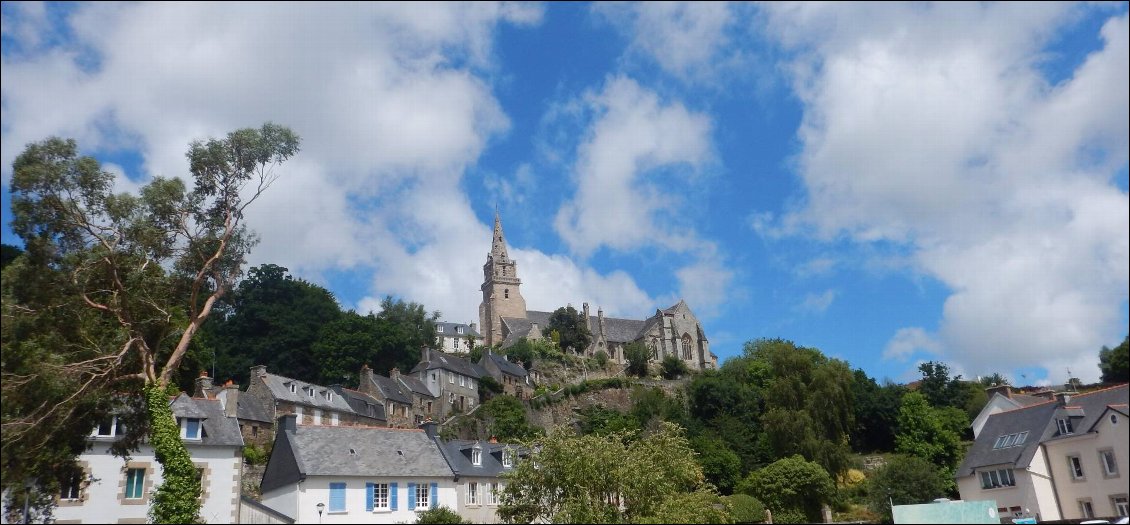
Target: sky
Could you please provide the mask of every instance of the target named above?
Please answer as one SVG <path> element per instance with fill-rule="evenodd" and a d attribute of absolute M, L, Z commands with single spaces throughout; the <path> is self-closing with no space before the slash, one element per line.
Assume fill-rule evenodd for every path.
<path fill-rule="evenodd" d="M 720 361 L 741 354 L 745 341 L 780 337 L 846 361 L 879 380 L 914 381 L 919 363 L 938 360 L 968 378 L 1000 372 L 1017 384 L 1061 384 L 1069 375 L 1095 382 L 1099 349 L 1118 345 L 1128 334 L 1130 214 L 1127 169 L 1130 146 L 1130 30 L 1126 2 L 1110 3 L 521 3 L 73 3 L 3 2 L 0 101 L 3 243 L 22 244 L 11 231 L 11 163 L 27 144 L 55 136 L 70 138 L 117 176 L 116 190 L 135 191 L 154 176 L 188 177 L 187 144 L 269 121 L 291 127 L 302 139 L 301 151 L 279 169 L 281 177 L 248 211 L 247 222 L 260 238 L 247 263 L 285 265 L 292 275 L 331 289 L 342 307 L 368 313 L 388 294 L 439 311 L 446 322 L 477 323 L 482 273 L 497 209 L 531 311 L 587 303 L 613 317 L 643 319 L 684 299 L 699 318 Z"/>

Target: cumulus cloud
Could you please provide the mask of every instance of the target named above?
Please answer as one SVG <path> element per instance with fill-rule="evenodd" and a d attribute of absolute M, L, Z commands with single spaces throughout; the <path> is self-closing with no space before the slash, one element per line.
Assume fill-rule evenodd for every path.
<path fill-rule="evenodd" d="M 936 337 L 919 327 L 900 328 L 888 342 L 883 352 L 883 359 L 894 359 L 900 361 L 905 361 L 912 356 L 918 353 L 940 354 L 942 350 L 942 345 Z"/>
<path fill-rule="evenodd" d="M 803 301 L 795 307 L 799 312 L 818 314 L 825 312 L 831 305 L 839 293 L 833 289 L 828 289 L 820 293 L 807 293 Z"/>
<path fill-rule="evenodd" d="M 1124 335 L 1118 314 L 1127 297 L 1130 256 L 1130 201 L 1113 180 L 1126 167 L 1128 144 L 1128 17 L 1112 17 L 1101 29 L 1102 46 L 1057 84 L 1042 73 L 1043 48 L 1080 4 L 940 4 L 771 4 L 766 7 L 765 27 L 795 56 L 789 70 L 804 109 L 798 167 L 807 192 L 807 204 L 771 225 L 760 215 L 752 223 L 763 231 L 803 224 L 824 239 L 845 235 L 858 243 L 893 242 L 909 248 L 914 269 L 942 281 L 950 288 L 935 346 L 925 347 L 978 374 L 1039 364 L 1056 378 L 1067 367 L 1084 380 L 1097 379 L 1097 348 Z M 883 355 L 906 359 L 922 332 L 903 329 Z"/>
<path fill-rule="evenodd" d="M 711 158 L 710 121 L 704 114 L 691 112 L 679 102 L 664 103 L 656 93 L 646 89 L 630 78 L 617 76 L 609 78 L 600 93 L 590 93 L 586 100 L 589 109 L 597 115 L 583 143 L 579 146 L 575 168 L 576 193 L 573 199 L 564 203 L 556 216 L 554 228 L 576 254 L 587 256 L 600 246 L 626 250 L 652 245 L 683 252 L 698 245 L 693 232 L 675 226 L 670 219 L 676 216 L 681 208 L 691 205 L 680 191 L 656 184 L 663 177 L 662 169 L 686 167 L 681 176 L 689 177 Z M 688 181 L 683 180 L 675 187 L 684 187 Z"/>
<path fill-rule="evenodd" d="M 733 21 L 730 4 L 723 2 L 690 2 L 596 3 L 593 8 L 596 13 L 611 21 L 632 39 L 630 52 L 644 55 L 658 64 L 664 71 L 683 80 L 699 80 L 712 73 L 711 66 L 717 63 L 716 58 L 728 48 L 729 40 L 726 29 Z"/>

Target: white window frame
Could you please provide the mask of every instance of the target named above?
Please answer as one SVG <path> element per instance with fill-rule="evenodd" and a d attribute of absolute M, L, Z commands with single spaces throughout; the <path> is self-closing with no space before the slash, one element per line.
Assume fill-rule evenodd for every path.
<path fill-rule="evenodd" d="M 333 395 L 334 395 L 333 391 L 327 391 L 325 395 L 328 402 L 333 402 Z"/>
<path fill-rule="evenodd" d="M 1091 519 L 1095 517 L 1094 509 L 1092 500 L 1089 498 L 1078 499 L 1078 504 L 1082 518 Z"/>
<path fill-rule="evenodd" d="M 291 383 L 289 386 L 290 388 L 290 392 L 293 394 L 297 394 L 297 386 L 295 383 Z"/>
<path fill-rule="evenodd" d="M 476 506 L 480 505 L 479 496 L 479 483 L 475 482 L 468 482 L 466 488 L 466 504 L 469 506 Z"/>
<path fill-rule="evenodd" d="M 493 506 L 498 505 L 498 494 L 500 490 L 499 486 L 500 484 L 496 482 L 491 483 L 487 484 L 487 504 Z"/>
<path fill-rule="evenodd" d="M 1071 455 L 1067 457 L 1069 469 L 1069 473 L 1073 481 L 1082 481 L 1086 479 L 1085 472 L 1083 468 L 1081 457 L 1077 455 Z"/>
<path fill-rule="evenodd" d="M 302 424 L 303 416 L 303 407 L 299 406 L 296 406 L 295 409 L 296 421 L 296 425 L 300 425 Z"/>
<path fill-rule="evenodd" d="M 202 439 L 203 431 L 203 420 L 200 418 L 179 418 L 178 425 L 180 428 L 180 437 L 187 440 L 198 441 Z M 196 421 L 196 435 L 192 436 L 188 435 L 189 421 Z"/>
<path fill-rule="evenodd" d="M 464 387 L 466 386 L 465 382 L 466 380 L 466 376 L 460 375 L 459 376 L 459 386 Z"/>
<path fill-rule="evenodd" d="M 482 466 L 482 449 L 478 447 L 474 447 L 471 452 L 471 458 L 473 466 Z"/>
<path fill-rule="evenodd" d="M 390 493 L 389 483 L 374 483 L 372 487 L 373 491 L 373 507 L 374 511 L 389 511 Z"/>
<path fill-rule="evenodd" d="M 339 414 L 336 412 L 331 412 L 330 417 L 331 422 L 331 426 L 338 426 L 340 425 L 340 421 Z"/>
<path fill-rule="evenodd" d="M 125 489 L 123 493 L 123 500 L 134 500 L 145 499 L 145 479 L 148 475 L 146 468 L 140 467 L 131 467 L 126 469 L 125 477 L 126 475 Z M 140 481 L 135 481 L 134 487 L 131 487 L 130 478 L 130 472 L 139 471 L 141 477 Z M 138 495 L 134 496 L 129 495 L 131 488 L 136 488 L 136 484 L 142 486 L 138 491 Z"/>
<path fill-rule="evenodd" d="M 503 460 L 502 463 L 505 468 L 511 468 L 513 465 L 513 451 L 509 448 L 504 448 L 502 456 Z"/>
<path fill-rule="evenodd" d="M 99 433 L 101 429 L 101 421 L 97 424 L 95 426 L 90 435 L 91 437 L 108 438 L 112 438 L 124 434 L 124 429 L 121 429 L 121 425 L 117 415 L 110 417 L 109 432 L 108 434 L 103 434 Z M 118 431 L 122 430 L 122 432 Z"/>
<path fill-rule="evenodd" d="M 455 373 L 449 371 L 448 373 L 449 379 L 449 383 L 454 385 L 455 381 Z"/>
<path fill-rule="evenodd" d="M 309 397 L 312 399 L 314 399 L 316 394 L 314 386 L 309 389 Z"/>
<path fill-rule="evenodd" d="M 430 502 L 429 498 L 430 490 L 430 484 L 426 482 L 417 482 L 416 486 L 415 503 L 415 511 L 424 511 L 430 508 Z"/>
<path fill-rule="evenodd" d="M 1119 516 L 1126 516 L 1130 515 L 1130 503 L 1126 494 L 1117 495 L 1111 496 L 1111 504 L 1115 512 Z"/>
<path fill-rule="evenodd" d="M 1101 466 L 1102 466 L 1104 477 L 1117 477 L 1119 474 L 1116 457 L 1113 449 L 1107 448 L 1098 451 Z"/>
<path fill-rule="evenodd" d="M 314 409 L 313 414 L 313 425 L 322 425 L 322 419 L 323 413 L 321 409 Z"/>
<path fill-rule="evenodd" d="M 1069 435 L 1073 434 L 1073 427 L 1069 418 L 1057 418 L 1057 425 L 1060 435 Z"/>
<path fill-rule="evenodd" d="M 1018 446 L 1024 444 L 1029 434 L 1029 430 L 1019 433 L 1016 442 L 1015 440 L 1014 446 Z"/>

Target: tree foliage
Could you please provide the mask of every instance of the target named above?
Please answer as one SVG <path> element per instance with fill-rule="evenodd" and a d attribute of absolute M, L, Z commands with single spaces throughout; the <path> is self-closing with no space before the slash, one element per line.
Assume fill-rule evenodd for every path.
<path fill-rule="evenodd" d="M 881 516 L 886 524 L 892 521 L 890 502 L 900 505 L 927 503 L 946 494 L 949 483 L 944 472 L 935 465 L 919 457 L 914 456 L 896 455 L 890 459 L 868 479 L 868 505 L 871 511 Z"/>
<path fill-rule="evenodd" d="M 906 392 L 906 387 L 891 383 L 880 385 L 860 369 L 855 369 L 852 387 L 853 403 L 855 407 L 854 429 L 850 437 L 850 442 L 854 450 L 862 452 L 893 452 L 895 445 L 895 438 L 899 408 L 901 404 L 902 397 Z"/>
<path fill-rule="evenodd" d="M 661 362 L 661 375 L 666 379 L 676 379 L 688 373 L 688 368 L 684 361 L 673 355 L 667 355 Z"/>
<path fill-rule="evenodd" d="M 473 523 L 469 521 L 464 521 L 460 515 L 454 510 L 446 506 L 440 506 L 417 513 L 415 524 L 446 524 L 457 525 L 465 523 Z"/>
<path fill-rule="evenodd" d="M 703 502 L 714 502 L 717 497 L 705 482 L 701 469 L 695 461 L 694 454 L 681 428 L 671 423 L 663 423 L 638 438 L 622 433 L 579 435 L 567 427 L 559 427 L 535 443 L 528 443 L 531 457 L 518 463 L 502 493 L 498 516 L 508 523 L 528 523 L 539 521 L 588 523 L 635 522 L 667 522 L 668 518 L 681 521 L 685 516 L 670 505 L 673 500 L 691 508 L 707 511 Z M 728 514 L 717 514 L 717 522 L 728 522 Z"/>
<path fill-rule="evenodd" d="M 525 416 L 525 408 L 521 401 L 511 395 L 498 395 L 483 404 L 476 414 L 485 421 L 488 434 L 501 441 L 510 442 L 528 440 L 538 435 L 538 429 L 530 425 Z"/>
<path fill-rule="evenodd" d="M 646 377 L 648 374 L 648 364 L 651 354 L 650 350 L 641 342 L 636 341 L 627 344 L 624 348 L 624 357 L 629 362 L 625 374 L 641 377 Z"/>
<path fill-rule="evenodd" d="M 584 315 L 571 306 L 557 308 L 550 316 L 546 328 L 547 332 L 557 332 L 559 336 L 558 342 L 561 349 L 571 349 L 575 352 L 581 352 L 588 348 L 592 341 L 592 335 L 587 325 L 588 321 Z"/>
<path fill-rule="evenodd" d="M 825 469 L 815 462 L 808 461 L 798 454 L 777 461 L 750 474 L 737 488 L 739 492 L 753 496 L 763 503 L 774 515 L 774 521 L 778 522 L 790 511 L 802 513 L 809 523 L 819 523 L 821 506 L 830 502 L 835 494 L 835 486 L 832 478 Z"/>
<path fill-rule="evenodd" d="M 93 157 L 79 156 L 75 141 L 52 138 L 30 145 L 14 161 L 11 183 L 13 230 L 24 241 L 27 262 L 4 277 L 42 285 L 36 290 L 12 290 L 4 311 L 26 330 L 4 341 L 4 461 L 49 443 L 60 446 L 58 455 L 64 455 L 68 443 L 57 443 L 53 437 L 85 417 L 106 415 L 86 412 L 88 399 L 101 400 L 109 389 L 127 387 L 140 399 L 142 383 L 164 390 L 176 373 L 196 334 L 234 282 L 254 240 L 243 224 L 244 212 L 278 176 L 273 169 L 297 152 L 299 139 L 288 128 L 268 123 L 257 129 L 240 129 L 223 138 L 192 142 L 187 153 L 193 184 L 191 190 L 179 179 L 155 178 L 136 194 L 112 194 L 113 178 Z M 165 483 L 176 484 L 181 474 L 175 469 L 166 473 Z M 75 339 L 57 346 L 58 333 L 69 333 Z M 65 311 L 54 326 L 41 322 Z M 26 406 L 25 400 L 39 397 L 41 403 Z M 154 520 L 177 520 L 158 513 Z M 5 487 L 18 479 L 5 475 Z M 31 392 L 47 385 L 46 394 Z M 150 417 L 161 408 L 150 406 Z"/>
<path fill-rule="evenodd" d="M 1099 366 L 1102 374 L 1101 379 L 1104 382 L 1112 382 L 1121 383 L 1130 381 L 1130 336 L 1127 336 L 1121 344 L 1112 349 L 1108 348 L 1104 346 L 1100 352 L 1100 362 Z"/>
<path fill-rule="evenodd" d="M 917 392 L 911 392 L 904 396 L 899 413 L 898 425 L 899 429 L 896 439 L 896 452 L 918 457 L 936 466 L 944 472 L 949 480 L 951 478 L 963 453 L 959 435 L 960 428 L 968 423 L 963 412 L 952 407 L 937 408 L 931 407 L 924 396 Z"/>

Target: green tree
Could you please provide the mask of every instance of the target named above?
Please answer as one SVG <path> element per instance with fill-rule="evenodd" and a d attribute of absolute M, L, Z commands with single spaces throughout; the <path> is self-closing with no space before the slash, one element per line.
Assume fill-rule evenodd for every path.
<path fill-rule="evenodd" d="M 505 355 L 522 364 L 527 369 L 531 366 L 532 362 L 536 355 L 535 345 L 525 337 L 523 337 L 504 350 Z"/>
<path fill-rule="evenodd" d="M 661 374 L 666 379 L 676 379 L 688 373 L 687 365 L 680 359 L 673 355 L 668 355 L 661 361 Z"/>
<path fill-rule="evenodd" d="M 926 398 L 930 405 L 936 407 L 950 406 L 965 410 L 972 392 L 965 386 L 961 374 L 951 378 L 949 367 L 944 363 L 931 361 L 919 365 L 919 369 L 922 374 L 919 390 Z"/>
<path fill-rule="evenodd" d="M 835 494 L 835 485 L 832 478 L 826 470 L 817 463 L 808 461 L 798 454 L 777 461 L 763 468 L 753 472 L 736 488 L 738 492 L 753 496 L 763 503 L 774 514 L 774 522 L 781 522 L 781 518 L 791 513 L 802 513 L 807 523 L 819 523 L 821 506 L 830 502 Z"/>
<path fill-rule="evenodd" d="M 1121 344 L 1112 349 L 1108 348 L 1104 346 L 1100 352 L 1100 362 L 1099 366 L 1102 373 L 1101 381 L 1108 382 L 1122 383 L 1130 381 L 1130 336 L 1127 336 Z"/>
<path fill-rule="evenodd" d="M 351 311 L 343 312 L 335 319 L 325 324 L 314 334 L 316 338 L 308 353 L 314 363 L 316 373 L 314 382 L 322 384 L 357 384 L 359 380 L 358 373 L 363 365 L 379 362 L 383 359 L 381 335 L 387 323 L 383 323 L 373 314 L 361 315 Z M 289 368 L 280 368 L 288 374 L 292 373 Z"/>
<path fill-rule="evenodd" d="M 608 361 L 608 354 L 603 350 L 599 350 L 595 353 L 594 357 L 599 367 L 605 367 Z"/>
<path fill-rule="evenodd" d="M 461 516 L 454 510 L 446 506 L 439 506 L 417 513 L 415 524 L 449 524 L 456 525 L 473 522 L 463 520 Z"/>
<path fill-rule="evenodd" d="M 381 302 L 381 311 L 375 315 L 382 327 L 372 367 L 376 370 L 388 370 L 395 367 L 408 371 L 419 362 L 422 348 L 437 348 L 437 333 L 434 325 L 442 315 L 438 310 L 428 313 L 423 305 L 387 296 Z"/>
<path fill-rule="evenodd" d="M 764 505 L 757 499 L 746 494 L 734 494 L 726 497 L 727 503 L 730 507 L 731 514 L 735 523 L 760 523 L 766 521 L 766 514 Z"/>
<path fill-rule="evenodd" d="M 624 353 L 625 359 L 629 362 L 625 373 L 639 377 L 646 377 L 648 373 L 648 362 L 652 353 L 643 343 L 636 341 L 627 344 L 624 348 Z"/>
<path fill-rule="evenodd" d="M 82 403 L 75 401 L 129 383 L 133 394 L 145 400 L 149 439 L 164 473 L 149 514 L 157 522 L 188 522 L 198 518 L 200 486 L 164 394 L 193 339 L 237 277 L 253 241 L 242 222 L 246 210 L 278 176 L 273 169 L 297 152 L 299 140 L 289 129 L 269 123 L 260 128 L 236 130 L 223 139 L 193 142 L 187 154 L 194 184 L 190 191 L 180 179 L 155 178 L 136 195 L 112 193 L 113 176 L 91 157 L 79 157 L 75 141 L 53 138 L 29 145 L 14 161 L 11 183 L 13 226 L 31 256 L 25 270 L 68 276 L 37 296 L 47 304 L 74 306 L 78 300 L 88 311 L 65 322 L 82 324 L 77 329 L 89 359 L 54 351 L 54 361 L 39 364 L 32 374 L 60 374 L 79 387 L 26 412 L 4 411 L 4 463 L 22 448 L 32 449 L 61 428 L 51 424 L 71 417 Z M 10 370 L 4 357 L 4 404 L 27 393 L 20 390 L 38 382 Z M 21 315 L 34 316 L 42 310 L 25 310 Z M 4 341 L 15 346 L 29 341 Z M 22 280 L 27 275 L 5 274 Z M 5 485 L 16 480 L 5 475 Z"/>
<path fill-rule="evenodd" d="M 525 415 L 525 408 L 521 401 L 511 395 L 500 395 L 494 397 L 482 405 L 475 415 L 484 420 L 489 434 L 505 442 L 528 440 L 538 435 L 538 429 L 529 425 Z"/>
<path fill-rule="evenodd" d="M 852 386 L 853 404 L 855 408 L 854 421 L 854 429 L 850 437 L 850 442 L 853 449 L 860 452 L 890 452 L 894 450 L 898 413 L 902 398 L 906 391 L 905 387 L 892 383 L 880 385 L 859 368 L 853 372 L 854 378 Z"/>
<path fill-rule="evenodd" d="M 559 336 L 558 342 L 561 349 L 571 349 L 575 352 L 581 352 L 588 348 L 592 341 L 592 335 L 587 325 L 588 321 L 583 315 L 571 306 L 556 309 L 549 317 L 547 331 L 552 332 L 556 331 Z"/>
<path fill-rule="evenodd" d="M 16 246 L 7 244 L 0 244 L 0 270 L 7 267 L 12 262 L 20 255 L 24 252 L 22 249 Z"/>
<path fill-rule="evenodd" d="M 938 409 L 931 407 L 924 396 L 916 391 L 905 395 L 899 411 L 898 426 L 899 430 L 896 436 L 896 452 L 917 457 L 939 467 L 950 480 L 961 458 L 962 448 L 957 428 L 968 423 L 963 412 L 952 407 Z"/>
<path fill-rule="evenodd" d="M 741 460 L 737 454 L 731 450 L 725 442 L 717 437 L 709 434 L 702 434 L 691 439 L 691 444 L 697 455 L 697 459 L 703 470 L 706 479 L 720 490 L 721 494 L 731 494 L 736 484 L 741 478 Z"/>
<path fill-rule="evenodd" d="M 634 417 L 598 405 L 594 405 L 581 409 L 578 413 L 578 426 L 582 434 L 596 434 L 605 435 L 627 431 L 640 430 L 640 424 Z"/>
<path fill-rule="evenodd" d="M 662 423 L 651 431 L 637 438 L 619 433 L 578 436 L 571 428 L 559 427 L 535 443 L 529 443 L 530 457 L 518 463 L 502 493 L 498 516 L 508 523 L 528 523 L 539 521 L 580 523 L 653 522 L 675 516 L 677 509 L 670 508 L 670 502 L 675 499 L 694 509 L 706 510 L 701 501 L 713 501 L 717 497 L 703 479 L 701 469 L 694 459 L 694 454 L 681 428 L 671 423 Z"/>
<path fill-rule="evenodd" d="M 900 505 L 927 503 L 946 494 L 949 483 L 944 472 L 935 465 L 921 458 L 914 456 L 896 455 L 888 460 L 886 464 L 878 469 L 867 481 L 868 487 L 867 503 L 871 511 L 881 516 L 886 524 L 892 521 L 890 502 Z"/>

